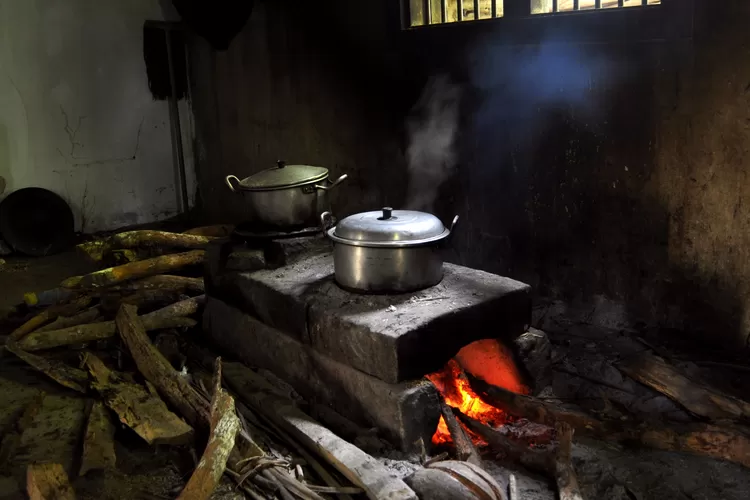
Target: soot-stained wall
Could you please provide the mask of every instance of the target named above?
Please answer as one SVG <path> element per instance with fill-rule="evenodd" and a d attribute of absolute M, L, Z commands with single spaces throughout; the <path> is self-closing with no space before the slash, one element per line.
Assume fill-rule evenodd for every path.
<path fill-rule="evenodd" d="M 517 278 L 533 285 L 540 303 L 551 297 L 569 306 L 568 312 L 585 311 L 586 320 L 613 326 L 638 326 L 685 331 L 727 347 L 745 346 L 750 331 L 749 186 L 748 182 L 750 47 L 750 5 L 741 0 L 681 2 L 666 0 L 663 7 L 436 27 L 401 33 L 387 2 L 362 2 L 364 11 L 330 9 L 322 16 L 293 2 L 259 2 L 250 22 L 226 53 L 215 54 L 199 44 L 194 49 L 195 65 L 212 78 L 196 79 L 200 192 L 207 213 L 214 219 L 242 219 L 243 203 L 222 185 L 225 174 L 246 175 L 272 165 L 277 158 L 328 166 L 334 175 L 346 171 L 353 176 L 333 204 L 341 215 L 386 204 L 407 205 L 406 116 L 430 77 L 446 74 L 463 89 L 456 141 L 457 159 L 437 197 L 433 210 L 445 220 L 457 213 L 461 218 L 449 260 Z"/>

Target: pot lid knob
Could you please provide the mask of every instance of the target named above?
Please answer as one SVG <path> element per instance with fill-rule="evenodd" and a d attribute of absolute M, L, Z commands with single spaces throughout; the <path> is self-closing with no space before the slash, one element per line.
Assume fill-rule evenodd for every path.
<path fill-rule="evenodd" d="M 284 168 L 286 166 L 286 162 L 282 160 L 278 160 L 277 163 L 277 167 L 280 168 Z"/>
<path fill-rule="evenodd" d="M 383 208 L 382 209 L 382 216 L 381 220 L 388 220 L 392 218 L 392 211 L 393 211 L 392 207 L 385 207 Z"/>

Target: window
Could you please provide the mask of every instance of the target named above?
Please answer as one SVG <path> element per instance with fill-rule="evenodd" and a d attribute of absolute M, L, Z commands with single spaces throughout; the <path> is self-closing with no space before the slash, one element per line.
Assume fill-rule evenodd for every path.
<path fill-rule="evenodd" d="M 630 7 L 661 4 L 661 0 L 531 0 L 531 14 L 546 14 L 559 12 L 578 11 L 601 9 L 615 9 L 623 7 Z"/>
<path fill-rule="evenodd" d="M 408 25 L 412 27 L 487 19 L 503 16 L 503 0 L 410 0 L 406 3 L 408 7 L 409 21 Z"/>

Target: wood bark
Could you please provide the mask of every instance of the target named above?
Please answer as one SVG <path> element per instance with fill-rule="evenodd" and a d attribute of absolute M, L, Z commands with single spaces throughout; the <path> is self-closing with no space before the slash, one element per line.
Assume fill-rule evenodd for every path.
<path fill-rule="evenodd" d="M 90 353 L 86 353 L 83 361 L 93 378 L 92 387 L 100 393 L 103 398 L 105 404 L 117 414 L 121 422 L 132 429 L 149 444 L 187 444 L 193 439 L 193 429 L 175 414 L 170 411 L 159 397 L 138 384 L 128 381 L 125 375 L 111 370 L 97 357 Z"/>
<path fill-rule="evenodd" d="M 443 399 L 441 402 L 441 411 L 456 449 L 456 455 L 459 460 L 468 462 L 481 467 L 482 461 L 478 451 L 457 420 L 451 408 L 450 408 Z"/>
<path fill-rule="evenodd" d="M 557 433 L 558 445 L 555 457 L 555 478 L 558 489 L 560 500 L 583 500 L 578 484 L 577 477 L 573 468 L 571 457 L 573 430 L 571 426 L 562 422 L 556 428 Z"/>
<path fill-rule="evenodd" d="M 37 370 L 43 373 L 58 383 L 64 386 L 82 393 L 86 393 L 88 386 L 88 378 L 85 372 L 76 368 L 69 366 L 61 361 L 49 359 L 24 351 L 14 342 L 7 342 L 6 349 L 18 357 Z"/>
<path fill-rule="evenodd" d="M 116 459 L 114 435 L 116 430 L 108 412 L 103 403 L 97 401 L 93 403 L 89 414 L 84 439 L 81 466 L 79 472 L 80 477 L 92 470 L 102 470 L 116 467 Z"/>
<path fill-rule="evenodd" d="M 114 320 L 104 322 L 81 325 L 60 330 L 38 331 L 27 336 L 19 342 L 19 346 L 26 351 L 36 351 L 74 344 L 80 344 L 110 338 L 116 335 L 116 324 Z M 197 324 L 195 320 L 184 317 L 196 313 L 204 300 L 205 296 L 198 296 L 175 303 L 142 316 L 141 320 L 146 331 L 184 327 L 191 327 Z"/>
<path fill-rule="evenodd" d="M 210 433 L 208 442 L 199 463 L 185 487 L 177 499 L 188 500 L 203 500 L 209 498 L 218 484 L 225 471 L 227 462 L 235 443 L 235 438 L 240 428 L 240 421 L 236 414 L 233 398 L 221 388 L 221 362 L 219 357 L 216 363 L 216 375 L 210 415 Z"/>
<path fill-rule="evenodd" d="M 200 235 L 150 230 L 136 230 L 116 234 L 104 239 L 88 242 L 78 245 L 78 249 L 95 262 L 101 262 L 106 255 L 116 249 L 154 248 L 163 249 L 177 248 L 182 249 L 195 249 L 204 248 L 212 238 Z"/>
<path fill-rule="evenodd" d="M 55 463 L 50 463 L 46 464 L 35 464 L 28 466 L 26 479 L 27 483 L 27 493 L 30 500 L 75 500 L 76 497 L 67 475 L 62 465 Z"/>
<path fill-rule="evenodd" d="M 195 250 L 189 252 L 165 255 L 110 268 L 85 275 L 68 278 L 61 283 L 61 287 L 72 289 L 93 289 L 118 284 L 127 281 L 172 272 L 193 265 L 201 264 L 204 260 L 205 250 Z"/>
<path fill-rule="evenodd" d="M 661 358 L 647 353 L 643 353 L 620 363 L 616 366 L 627 375 L 639 382 L 665 395 L 685 408 L 693 414 L 715 420 L 731 419 L 738 420 L 750 418 L 750 403 L 723 393 L 702 382 L 692 380 Z"/>
<path fill-rule="evenodd" d="M 205 289 L 203 278 L 186 277 L 182 276 L 162 274 L 124 283 L 120 285 L 115 285 L 107 288 L 107 292 L 115 292 L 124 294 L 131 293 L 143 290 L 173 290 L 182 293 L 203 293 Z"/>
<path fill-rule="evenodd" d="M 128 349 L 140 372 L 150 383 L 154 385 L 162 396 L 185 417 L 188 422 L 195 426 L 202 426 L 210 421 L 210 408 L 206 402 L 180 373 L 176 371 L 151 342 L 146 333 L 143 321 L 137 315 L 137 308 L 130 305 L 122 305 L 116 317 L 117 331 Z"/>

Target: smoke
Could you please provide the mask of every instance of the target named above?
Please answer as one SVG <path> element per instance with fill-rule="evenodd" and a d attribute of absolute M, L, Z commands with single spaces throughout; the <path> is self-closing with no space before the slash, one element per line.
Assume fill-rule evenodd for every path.
<path fill-rule="evenodd" d="M 407 149 L 408 183 L 406 209 L 431 211 L 441 185 L 449 177 L 457 162 L 457 152 L 456 147 L 459 119 L 461 88 L 443 74 L 430 79 L 407 119 L 407 131 L 409 144 Z"/>

